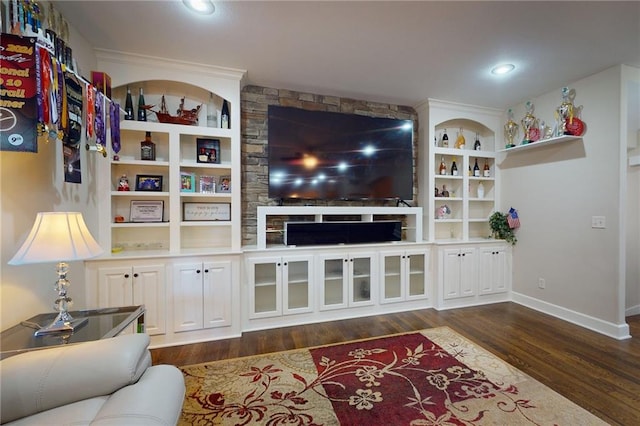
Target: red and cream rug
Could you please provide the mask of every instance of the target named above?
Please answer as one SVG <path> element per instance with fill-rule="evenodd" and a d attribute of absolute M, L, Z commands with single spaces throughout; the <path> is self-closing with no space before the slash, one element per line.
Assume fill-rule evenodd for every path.
<path fill-rule="evenodd" d="M 360 426 L 433 425 L 446 426 L 465 425 L 602 425 L 606 423 L 570 401 L 445 326 L 422 331 L 314 348 L 289 351 L 182 367 L 187 389 L 180 425 L 259 425 L 278 426 L 307 425 L 311 426 L 348 425 Z"/>

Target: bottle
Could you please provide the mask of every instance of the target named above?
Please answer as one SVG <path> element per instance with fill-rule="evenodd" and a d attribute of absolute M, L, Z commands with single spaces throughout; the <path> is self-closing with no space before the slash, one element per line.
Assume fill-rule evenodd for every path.
<path fill-rule="evenodd" d="M 476 177 L 480 177 L 480 170 L 478 165 L 477 158 L 475 160 L 475 164 L 473 170 L 473 176 Z"/>
<path fill-rule="evenodd" d="M 125 105 L 125 114 L 124 119 L 127 120 L 134 120 L 134 114 L 132 97 L 131 92 L 129 87 L 127 85 L 127 91 Z"/>
<path fill-rule="evenodd" d="M 473 175 L 471 165 L 469 164 L 468 172 L 468 176 L 472 176 Z"/>
<path fill-rule="evenodd" d="M 230 121 L 229 108 L 228 104 L 226 100 L 224 100 L 223 103 L 221 113 L 221 128 L 225 129 L 229 129 L 231 125 Z"/>
<path fill-rule="evenodd" d="M 145 135 L 145 140 L 141 142 L 141 160 L 155 161 L 156 157 L 156 148 L 155 143 L 151 139 L 151 134 L 148 130 Z"/>
<path fill-rule="evenodd" d="M 217 118 L 213 95 L 211 92 L 209 101 L 207 105 L 207 116 L 206 114 L 207 122 L 207 127 L 209 127 L 213 128 L 217 127 Z"/>
<path fill-rule="evenodd" d="M 449 139 L 447 133 L 446 134 L 447 130 L 445 128 L 444 131 L 442 138 L 442 147 L 446 147 L 445 148 L 449 146 Z"/>
<path fill-rule="evenodd" d="M 453 157 L 451 169 L 451 175 L 456 176 L 458 176 L 458 169 L 456 164 L 456 160 L 455 157 Z"/>
<path fill-rule="evenodd" d="M 490 168 L 488 163 L 485 159 L 485 162 L 483 170 L 483 177 L 490 177 Z"/>
<path fill-rule="evenodd" d="M 142 88 L 140 88 L 139 91 L 138 107 L 137 116 L 137 120 L 140 121 L 147 121 L 147 115 L 145 107 L 145 102 Z"/>
<path fill-rule="evenodd" d="M 439 169 L 439 174 L 442 175 L 446 175 L 447 172 L 444 157 L 442 157 Z"/>
<path fill-rule="evenodd" d="M 478 185 L 477 190 L 477 197 L 480 199 L 484 198 L 484 186 L 481 181 Z"/>
<path fill-rule="evenodd" d="M 481 144 L 479 140 L 479 135 L 476 133 L 475 141 L 474 146 L 474 150 L 477 151 L 481 151 Z"/>
<path fill-rule="evenodd" d="M 455 148 L 458 149 L 464 149 L 466 141 L 463 132 L 463 128 L 460 128 L 460 130 L 457 136 L 455 144 Z"/>

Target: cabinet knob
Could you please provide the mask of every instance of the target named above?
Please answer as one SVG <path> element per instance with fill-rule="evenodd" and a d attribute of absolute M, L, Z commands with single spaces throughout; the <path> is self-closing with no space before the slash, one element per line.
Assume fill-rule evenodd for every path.
<path fill-rule="evenodd" d="M 277 265 L 278 267 L 281 266 L 281 263 L 278 262 Z"/>
<path fill-rule="evenodd" d="M 138 277 L 138 273 L 134 273 L 133 277 L 134 275 L 134 278 L 136 278 Z"/>
<path fill-rule="evenodd" d="M 196 273 L 200 274 L 202 272 L 200 271 L 202 270 L 198 269 L 197 268 Z"/>
<path fill-rule="evenodd" d="M 350 260 L 348 259 L 344 259 L 344 262 L 348 262 Z"/>
<path fill-rule="evenodd" d="M 284 262 L 284 266 L 287 266 L 289 264 L 286 262 Z"/>
<path fill-rule="evenodd" d="M 204 272 L 207 273 L 210 271 L 207 269 L 205 269 Z"/>
<path fill-rule="evenodd" d="M 125 279 L 126 278 L 129 278 L 130 275 L 128 274 L 124 274 Z"/>

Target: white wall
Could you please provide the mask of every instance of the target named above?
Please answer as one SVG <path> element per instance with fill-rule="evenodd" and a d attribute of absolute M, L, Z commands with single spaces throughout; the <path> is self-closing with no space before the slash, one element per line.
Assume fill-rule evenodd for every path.
<path fill-rule="evenodd" d="M 38 153 L 0 152 L 0 209 L 2 213 L 0 226 L 0 331 L 39 313 L 53 311 L 53 302 L 57 295 L 54 289 L 56 277 L 54 264 L 42 264 L 18 266 L 7 265 L 26 237 L 38 211 L 82 211 L 92 234 L 97 228 L 94 198 L 96 185 L 90 173 L 91 163 L 102 159 L 93 154 L 87 155 L 82 141 L 81 165 L 82 169 L 82 185 L 64 183 L 63 170 L 62 148 L 60 143 L 38 143 Z M 96 61 L 90 46 L 71 28 L 71 45 L 82 74 L 90 78 L 90 72 Z M 72 309 L 83 309 L 85 296 L 84 287 L 84 270 L 82 262 L 75 262 L 70 265 L 69 279 L 71 283 L 69 294 L 76 302 Z"/>
<path fill-rule="evenodd" d="M 621 259 L 620 246 L 620 172 L 621 168 L 620 121 L 620 67 L 615 67 L 568 85 L 576 90 L 575 106 L 584 105 L 582 116 L 588 127 L 582 141 L 556 145 L 509 154 L 501 163 L 502 199 L 502 211 L 512 206 L 518 209 L 522 225 L 518 232 L 518 243 L 514 250 L 513 267 L 514 273 L 513 288 L 514 292 L 568 312 L 574 312 L 580 316 L 616 326 L 624 323 L 620 293 L 624 286 L 620 272 Z M 553 126 L 555 109 L 561 102 L 561 87 L 551 92 L 531 99 L 535 106 L 535 115 Z M 591 229 L 591 219 L 593 215 L 606 216 L 606 229 Z M 524 103 L 513 108 L 518 122 L 524 115 Z M 546 279 L 546 289 L 538 289 L 538 278 Z"/>

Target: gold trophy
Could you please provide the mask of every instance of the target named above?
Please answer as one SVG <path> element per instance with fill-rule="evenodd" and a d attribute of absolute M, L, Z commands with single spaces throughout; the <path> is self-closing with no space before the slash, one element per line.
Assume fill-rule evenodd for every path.
<path fill-rule="evenodd" d="M 584 132 L 585 128 L 584 122 L 579 118 L 581 114 L 582 106 L 575 107 L 573 102 L 576 94 L 575 89 L 570 89 L 567 87 L 562 87 L 562 103 L 556 110 L 555 114 L 556 122 L 556 136 L 571 135 L 581 136 Z"/>
<path fill-rule="evenodd" d="M 523 128 L 524 134 L 522 145 L 527 144 L 538 140 L 540 135 L 539 134 L 539 123 L 537 118 L 533 115 L 534 109 L 534 104 L 529 100 L 526 104 L 526 113 L 521 122 Z"/>
<path fill-rule="evenodd" d="M 517 123 L 513 119 L 513 113 L 512 109 L 508 109 L 508 120 L 504 127 L 504 132 L 507 142 L 506 148 L 511 148 L 515 147 L 514 140 L 518 136 L 519 127 Z"/>

